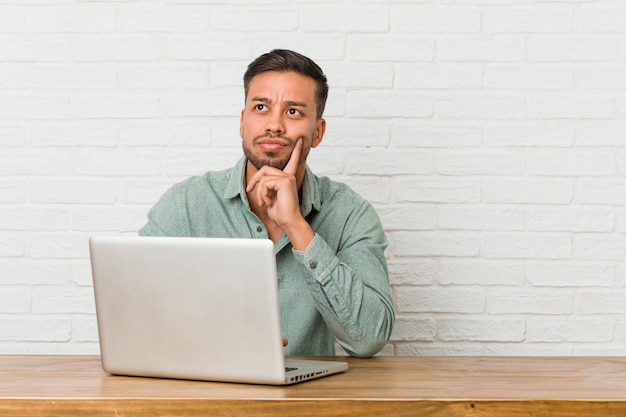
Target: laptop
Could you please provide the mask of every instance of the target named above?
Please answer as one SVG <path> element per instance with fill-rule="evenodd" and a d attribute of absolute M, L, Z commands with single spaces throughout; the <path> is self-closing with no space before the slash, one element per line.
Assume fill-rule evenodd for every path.
<path fill-rule="evenodd" d="M 106 373 L 122 375 L 260 384 L 287 385 L 346 371 L 349 366 L 346 362 L 284 358 L 274 248 L 270 239 L 191 238 L 122 236 L 91 236 L 89 243 L 102 366 Z"/>

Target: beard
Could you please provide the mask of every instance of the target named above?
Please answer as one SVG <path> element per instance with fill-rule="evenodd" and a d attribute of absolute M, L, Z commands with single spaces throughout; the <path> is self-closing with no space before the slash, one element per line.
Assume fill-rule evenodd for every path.
<path fill-rule="evenodd" d="M 296 141 L 284 136 L 271 136 L 266 134 L 255 137 L 252 141 L 252 145 L 247 145 L 245 140 L 242 142 L 243 152 L 248 161 L 259 171 L 264 166 L 268 166 L 282 170 L 285 168 L 291 156 Z M 267 151 L 259 154 L 255 154 L 252 147 L 256 141 L 266 137 L 276 137 L 288 142 L 291 148 L 291 152 L 281 159 L 278 152 Z M 300 154 L 299 163 L 301 163 L 305 161 L 308 154 L 308 148 L 305 149 L 304 144 Z"/>

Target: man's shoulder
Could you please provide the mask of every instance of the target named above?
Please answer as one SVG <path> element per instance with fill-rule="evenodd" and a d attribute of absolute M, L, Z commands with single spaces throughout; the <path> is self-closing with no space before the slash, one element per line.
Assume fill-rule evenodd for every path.
<path fill-rule="evenodd" d="M 176 183 L 173 187 L 179 190 L 186 190 L 202 188 L 224 187 L 228 184 L 232 175 L 233 167 L 222 170 L 212 171 L 208 171 L 203 174 L 189 177 L 181 181 Z"/>

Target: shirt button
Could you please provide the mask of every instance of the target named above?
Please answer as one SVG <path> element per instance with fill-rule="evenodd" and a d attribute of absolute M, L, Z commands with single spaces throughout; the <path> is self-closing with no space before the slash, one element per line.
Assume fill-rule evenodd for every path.
<path fill-rule="evenodd" d="M 311 269 L 316 269 L 317 267 L 317 263 L 315 262 L 311 262 L 309 265 Z"/>
<path fill-rule="evenodd" d="M 263 230 L 261 226 L 257 226 L 256 231 L 259 233 L 261 233 Z"/>

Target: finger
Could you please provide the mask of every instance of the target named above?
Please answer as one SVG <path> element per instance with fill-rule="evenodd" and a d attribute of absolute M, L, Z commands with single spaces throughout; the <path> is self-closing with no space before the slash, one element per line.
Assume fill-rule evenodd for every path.
<path fill-rule="evenodd" d="M 287 346 L 288 344 L 288 340 L 287 338 L 283 336 L 283 346 Z"/>
<path fill-rule="evenodd" d="M 291 175 L 296 175 L 299 163 L 300 155 L 303 144 L 303 139 L 299 138 L 296 143 L 294 147 L 290 158 L 287 164 L 283 170 L 283 172 L 287 173 Z"/>

